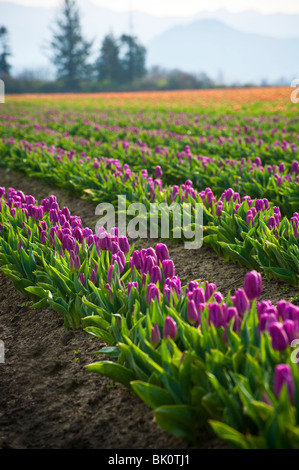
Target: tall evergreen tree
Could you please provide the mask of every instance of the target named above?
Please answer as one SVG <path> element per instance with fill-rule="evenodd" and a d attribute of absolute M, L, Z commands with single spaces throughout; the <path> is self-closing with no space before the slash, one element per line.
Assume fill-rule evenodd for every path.
<path fill-rule="evenodd" d="M 11 54 L 8 42 L 8 31 L 6 27 L 2 26 L 0 28 L 0 73 L 3 74 L 8 75 L 10 74 L 11 66 L 8 61 L 8 58 Z"/>
<path fill-rule="evenodd" d="M 135 78 L 140 78 L 145 75 L 146 71 L 145 66 L 146 53 L 146 49 L 139 43 L 136 37 L 129 35 L 123 34 L 120 39 L 121 43 L 121 47 L 122 59 L 121 59 L 123 71 L 123 81 L 128 82 L 132 82 Z"/>
<path fill-rule="evenodd" d="M 57 19 L 56 24 L 56 30 L 53 30 L 53 38 L 50 44 L 53 54 L 52 61 L 57 71 L 57 78 L 62 79 L 68 90 L 77 89 L 80 80 L 88 76 L 90 69 L 88 61 L 93 41 L 86 41 L 82 35 L 80 21 L 80 14 L 76 4 L 75 0 L 64 0 L 61 14 L 61 18 Z"/>
<path fill-rule="evenodd" d="M 99 81 L 105 80 L 109 80 L 112 82 L 117 83 L 121 82 L 122 68 L 119 56 L 119 45 L 117 41 L 112 34 L 109 34 L 104 37 L 101 47 L 100 51 L 100 55 L 96 63 L 96 71 Z"/>

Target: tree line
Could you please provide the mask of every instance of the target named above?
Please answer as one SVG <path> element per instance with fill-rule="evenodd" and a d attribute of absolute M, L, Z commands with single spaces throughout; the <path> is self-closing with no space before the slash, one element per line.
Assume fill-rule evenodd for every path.
<path fill-rule="evenodd" d="M 54 66 L 56 73 L 56 81 L 39 80 L 33 76 L 12 77 L 9 59 L 11 55 L 7 28 L 0 26 L 0 77 L 5 79 L 7 91 L 15 92 L 34 91 L 48 92 L 55 91 L 85 91 L 151 89 L 209 88 L 214 87 L 214 83 L 206 74 L 202 73 L 197 76 L 183 72 L 179 70 L 169 71 L 163 70 L 158 67 L 146 71 L 146 49 L 139 41 L 137 37 L 129 34 L 123 34 L 117 38 L 111 33 L 105 36 L 102 42 L 96 59 L 92 62 L 91 57 L 94 40 L 90 41 L 85 38 L 82 32 L 79 10 L 75 0 L 64 0 L 60 15 L 51 29 L 52 37 L 47 47 L 50 60 Z"/>

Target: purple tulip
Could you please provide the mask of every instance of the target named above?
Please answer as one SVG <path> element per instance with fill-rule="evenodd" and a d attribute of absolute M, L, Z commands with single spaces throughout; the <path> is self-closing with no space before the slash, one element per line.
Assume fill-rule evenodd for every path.
<path fill-rule="evenodd" d="M 162 267 L 165 279 L 171 277 L 173 277 L 175 274 L 175 269 L 173 261 L 169 259 L 167 259 L 162 261 Z"/>
<path fill-rule="evenodd" d="M 78 255 L 75 255 L 74 251 L 71 251 L 70 254 L 70 269 L 73 270 L 77 270 L 81 267 L 81 263 L 80 259 Z"/>
<path fill-rule="evenodd" d="M 90 277 L 90 281 L 94 284 L 96 283 L 97 279 L 97 274 L 95 270 L 93 268 L 91 271 Z"/>
<path fill-rule="evenodd" d="M 67 221 L 70 219 L 70 214 L 71 216 L 69 209 L 67 207 L 63 207 L 61 211 L 61 212 L 65 217 Z"/>
<path fill-rule="evenodd" d="M 42 206 L 34 206 L 33 209 L 33 215 L 36 220 L 42 220 L 42 219 L 44 215 L 44 207 Z"/>
<path fill-rule="evenodd" d="M 50 212 L 50 219 L 53 223 L 57 223 L 59 220 L 59 218 L 57 210 L 53 209 L 51 209 Z"/>
<path fill-rule="evenodd" d="M 165 319 L 164 327 L 163 332 L 163 337 L 166 338 L 174 339 L 176 335 L 177 331 L 177 328 L 176 323 L 173 319 L 172 317 L 168 316 Z"/>
<path fill-rule="evenodd" d="M 262 278 L 260 273 L 254 270 L 249 272 L 245 275 L 244 284 L 244 290 L 249 300 L 252 300 L 260 298 L 262 289 Z"/>
<path fill-rule="evenodd" d="M 269 315 L 265 313 L 264 313 L 260 315 L 258 329 L 259 333 L 264 332 L 267 328 L 267 326 Z"/>
<path fill-rule="evenodd" d="M 45 231 L 43 230 L 42 229 L 40 236 L 40 240 L 42 244 L 45 244 L 47 235 Z"/>
<path fill-rule="evenodd" d="M 164 244 L 161 243 L 156 245 L 156 253 L 158 260 L 162 261 L 165 260 L 169 259 L 169 254 L 167 246 Z"/>
<path fill-rule="evenodd" d="M 237 308 L 239 314 L 243 314 L 248 310 L 250 309 L 250 303 L 248 298 L 244 290 L 242 289 L 238 289 L 235 291 L 235 295 L 233 299 L 234 306 Z"/>
<path fill-rule="evenodd" d="M 271 229 L 275 228 L 276 224 L 276 221 L 274 216 L 270 216 L 268 222 L 268 226 L 269 230 L 273 230 Z"/>
<path fill-rule="evenodd" d="M 241 319 L 239 317 L 237 309 L 234 307 L 228 307 L 226 313 L 226 319 L 227 325 L 234 317 L 233 330 L 233 331 L 237 331 L 239 328 L 241 323 Z"/>
<path fill-rule="evenodd" d="M 294 384 L 290 365 L 284 364 L 279 364 L 275 366 L 274 375 L 274 392 L 277 397 L 279 397 L 282 388 L 284 384 L 286 384 L 290 400 L 293 401 L 294 395 Z"/>
<path fill-rule="evenodd" d="M 195 281 L 189 281 L 188 286 L 188 292 L 191 292 L 198 287 L 198 283 Z"/>
<path fill-rule="evenodd" d="M 162 178 L 162 174 L 163 175 L 161 167 L 158 164 L 155 169 L 155 177 L 158 178 Z"/>
<path fill-rule="evenodd" d="M 72 229 L 72 236 L 81 243 L 83 242 L 83 234 L 82 230 L 78 227 L 74 227 L 76 228 Z"/>
<path fill-rule="evenodd" d="M 219 203 L 217 205 L 216 210 L 216 214 L 218 217 L 221 216 L 223 209 L 223 204 L 220 200 Z"/>
<path fill-rule="evenodd" d="M 150 341 L 155 347 L 159 344 L 161 337 L 159 328 L 157 323 L 155 323 L 152 328 L 151 332 L 151 336 Z"/>
<path fill-rule="evenodd" d="M 191 298 L 194 300 L 196 306 L 200 303 L 204 303 L 205 301 L 205 292 L 203 288 L 201 287 L 197 287 L 190 292 L 192 296 Z"/>
<path fill-rule="evenodd" d="M 78 278 L 83 286 L 84 286 L 85 282 L 85 278 L 84 273 L 79 273 L 78 276 Z"/>
<path fill-rule="evenodd" d="M 280 351 L 285 350 L 289 344 L 287 333 L 286 333 L 282 323 L 278 322 L 273 322 L 268 326 L 268 330 L 270 334 L 272 341 L 272 345 L 273 349 Z"/>
<path fill-rule="evenodd" d="M 146 273 L 150 273 L 152 269 L 156 264 L 156 261 L 154 257 L 150 256 L 146 256 L 144 260 L 144 265 L 143 272 Z"/>
<path fill-rule="evenodd" d="M 155 265 L 156 266 L 153 266 L 150 272 L 150 282 L 154 284 L 158 283 L 156 282 L 161 282 L 162 279 L 161 270 L 159 266 Z"/>
<path fill-rule="evenodd" d="M 116 254 L 120 251 L 121 251 L 119 246 L 117 242 L 113 241 L 111 245 L 111 254 Z"/>
<path fill-rule="evenodd" d="M 257 211 L 263 211 L 264 207 L 264 201 L 261 199 L 256 199 L 255 203 L 255 207 Z"/>
<path fill-rule="evenodd" d="M 194 300 L 189 300 L 187 310 L 187 317 L 188 321 L 192 324 L 195 324 L 198 320 L 198 314 Z"/>
<path fill-rule="evenodd" d="M 299 163 L 297 161 L 293 161 L 291 167 L 291 172 L 296 173 L 298 173 L 299 171 Z"/>
<path fill-rule="evenodd" d="M 101 233 L 99 237 L 98 236 L 99 242 L 99 246 L 102 251 L 110 251 L 111 249 L 111 239 L 109 235 L 110 234 L 105 233 Z"/>
<path fill-rule="evenodd" d="M 138 290 L 138 282 L 128 282 L 128 296 L 129 296 L 131 291 L 133 287 Z"/>
<path fill-rule="evenodd" d="M 210 283 L 207 281 L 205 281 L 205 301 L 208 301 L 214 293 L 216 290 L 216 285 L 214 283 Z"/>
<path fill-rule="evenodd" d="M 147 292 L 146 299 L 148 304 L 150 305 L 152 300 L 157 299 L 159 302 L 160 295 L 160 291 L 158 287 L 155 284 L 151 283 L 147 285 Z"/>
<path fill-rule="evenodd" d="M 120 236 L 118 239 L 118 243 L 120 248 L 125 254 L 128 253 L 130 249 L 128 240 L 126 236 Z"/>
<path fill-rule="evenodd" d="M 137 250 L 135 250 L 132 254 L 132 262 L 131 264 L 133 269 L 134 267 L 139 271 L 140 271 L 142 267 L 143 262 L 142 259 L 141 253 Z"/>
<path fill-rule="evenodd" d="M 209 317 L 209 321 L 214 324 L 215 327 L 218 328 L 225 325 L 225 321 L 223 309 L 221 305 L 217 303 L 209 303 L 208 305 Z"/>
<path fill-rule="evenodd" d="M 74 238 L 69 235 L 63 235 L 62 242 L 62 248 L 63 250 L 67 249 L 69 251 L 74 250 L 75 245 L 75 241 Z"/>
<path fill-rule="evenodd" d="M 220 292 L 215 292 L 214 295 L 213 300 L 218 303 L 220 304 L 223 301 L 224 297 Z"/>
<path fill-rule="evenodd" d="M 283 327 L 286 333 L 288 338 L 289 344 L 295 339 L 297 338 L 297 329 L 295 321 L 291 320 L 285 320 L 283 323 Z"/>

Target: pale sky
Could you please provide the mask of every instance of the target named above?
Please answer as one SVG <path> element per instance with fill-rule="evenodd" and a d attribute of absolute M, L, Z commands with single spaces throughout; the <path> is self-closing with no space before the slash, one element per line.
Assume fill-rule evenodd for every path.
<path fill-rule="evenodd" d="M 100 6 L 115 10 L 122 11 L 130 9 L 143 11 L 153 15 L 170 16 L 189 16 L 197 13 L 201 11 L 212 11 L 220 8 L 224 8 L 233 12 L 237 12 L 249 9 L 253 9 L 263 13 L 274 13 L 278 12 L 289 13 L 299 13 L 299 0 L 208 0 L 119 0 L 88 0 Z M 60 0 L 0 0 L 0 4 L 4 1 L 12 3 L 18 3 L 23 5 L 46 6 L 51 6 L 55 7 L 61 5 Z"/>

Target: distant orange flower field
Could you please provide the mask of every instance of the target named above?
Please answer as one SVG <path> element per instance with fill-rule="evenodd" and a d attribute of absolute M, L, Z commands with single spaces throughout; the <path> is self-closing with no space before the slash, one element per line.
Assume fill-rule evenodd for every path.
<path fill-rule="evenodd" d="M 7 95 L 7 102 L 18 101 L 43 101 L 48 103 L 55 102 L 59 102 L 67 104 L 76 104 L 99 105 L 123 107 L 123 106 L 147 108 L 163 107 L 174 108 L 186 108 L 207 107 L 216 109 L 224 105 L 231 106 L 231 110 L 238 110 L 245 105 L 254 104 L 265 104 L 268 111 L 282 111 L 293 106 L 294 110 L 299 109 L 290 102 L 291 87 L 282 86 L 280 87 L 263 87 L 223 89 L 166 91 L 126 92 L 88 93 L 68 94 L 70 93 L 48 94 Z"/>

